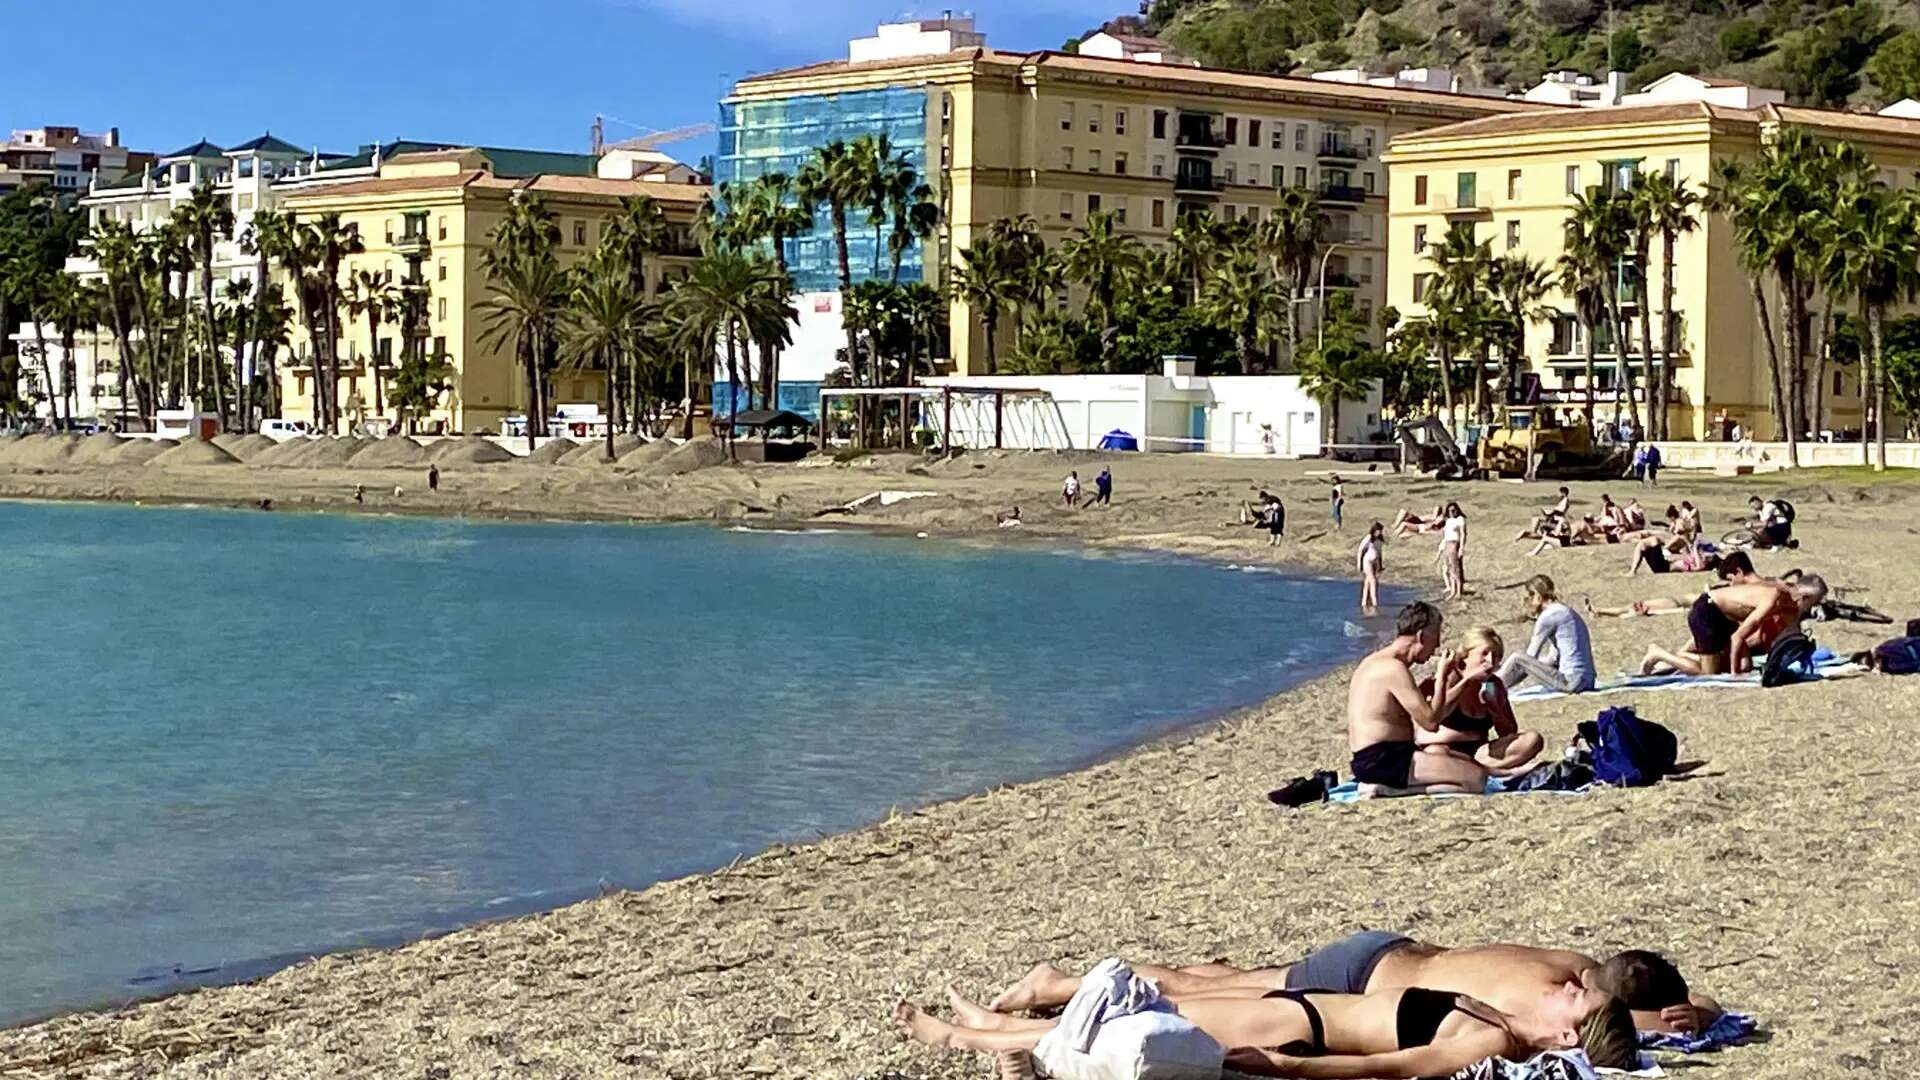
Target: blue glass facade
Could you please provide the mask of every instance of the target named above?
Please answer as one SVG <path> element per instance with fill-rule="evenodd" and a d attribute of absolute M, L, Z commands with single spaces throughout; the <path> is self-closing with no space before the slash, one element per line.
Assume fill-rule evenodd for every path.
<path fill-rule="evenodd" d="M 837 140 L 850 141 L 863 135 L 886 136 L 926 182 L 933 182 L 927 159 L 929 93 L 924 89 L 894 87 L 824 95 L 800 95 L 774 100 L 721 104 L 719 149 L 714 166 L 716 183 L 746 182 L 776 171 L 793 177 L 819 146 Z M 788 242 L 787 260 L 800 292 L 825 292 L 839 289 L 837 254 L 831 223 L 825 208 L 820 209 L 811 232 Z M 853 283 L 890 274 L 890 259 L 884 235 L 890 226 L 883 224 L 878 237 L 863 207 L 848 212 L 849 263 Z M 922 281 L 923 246 L 916 241 L 903 258 L 900 277 L 903 282 Z"/>
<path fill-rule="evenodd" d="M 795 381 L 781 380 L 778 387 L 776 408 L 791 411 L 817 423 L 820 413 L 820 391 L 823 383 L 819 381 Z M 732 409 L 727 406 L 729 386 L 723 376 L 715 380 L 712 390 L 713 415 L 722 416 L 749 408 L 749 392 L 746 386 L 739 387 Z"/>

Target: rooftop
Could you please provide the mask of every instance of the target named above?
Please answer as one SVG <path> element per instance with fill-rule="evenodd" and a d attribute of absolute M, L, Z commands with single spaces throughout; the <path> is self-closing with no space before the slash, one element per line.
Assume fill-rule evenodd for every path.
<path fill-rule="evenodd" d="M 1626 127 L 1703 120 L 1756 128 L 1768 123 L 1784 123 L 1910 139 L 1920 145 L 1920 120 L 1797 106 L 1768 105 L 1757 108 L 1738 108 L 1697 101 L 1662 104 L 1562 110 L 1484 117 L 1422 130 L 1395 138 L 1395 147 L 1460 139 Z"/>
<path fill-rule="evenodd" d="M 163 160 L 187 158 L 215 158 L 224 156 L 227 152 L 222 148 L 203 139 L 197 143 L 168 155 L 164 155 Z"/>
<path fill-rule="evenodd" d="M 264 132 L 261 136 L 226 150 L 227 155 L 238 155 L 256 153 L 289 154 L 304 155 L 308 151 Z"/>

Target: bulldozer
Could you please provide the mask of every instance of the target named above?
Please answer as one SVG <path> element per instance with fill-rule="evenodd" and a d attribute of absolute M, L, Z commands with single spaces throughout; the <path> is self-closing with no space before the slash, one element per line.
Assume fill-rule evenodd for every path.
<path fill-rule="evenodd" d="M 1476 464 L 1482 476 L 1571 479 L 1618 475 L 1625 464 L 1618 460 L 1618 452 L 1595 447 L 1591 430 L 1583 423 L 1563 427 L 1556 421 L 1551 407 L 1539 405 L 1501 405 L 1494 422 L 1483 428 L 1476 449 Z"/>

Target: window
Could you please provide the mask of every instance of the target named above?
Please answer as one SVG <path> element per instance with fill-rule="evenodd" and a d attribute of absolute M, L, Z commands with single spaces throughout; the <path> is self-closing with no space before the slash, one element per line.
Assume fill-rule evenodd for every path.
<path fill-rule="evenodd" d="M 1434 274 L 1429 273 L 1419 273 L 1413 277 L 1413 298 L 1415 303 L 1423 303 L 1430 288 Z"/>
<path fill-rule="evenodd" d="M 1294 186 L 1299 187 L 1305 187 L 1307 184 L 1307 168 L 1303 166 L 1296 166 L 1294 170 Z"/>
<path fill-rule="evenodd" d="M 384 224 L 385 243 L 392 244 L 395 236 L 394 223 L 393 219 L 387 219 Z"/>
<path fill-rule="evenodd" d="M 1273 165 L 1271 168 L 1271 178 L 1272 186 L 1276 188 L 1282 188 L 1285 184 L 1285 167 L 1281 165 Z"/>
<path fill-rule="evenodd" d="M 1299 152 L 1306 152 L 1309 133 L 1309 123 L 1300 123 L 1295 127 L 1294 142 L 1294 151 Z"/>
<path fill-rule="evenodd" d="M 1126 175 L 1128 171 L 1128 158 L 1126 153 L 1116 153 L 1114 157 L 1113 170 L 1116 175 Z"/>
<path fill-rule="evenodd" d="M 1238 207 L 1231 204 L 1227 204 L 1223 206 L 1224 220 L 1230 223 L 1237 220 L 1238 212 Z"/>
<path fill-rule="evenodd" d="M 1374 156 L 1376 147 L 1376 131 L 1370 127 L 1363 130 L 1362 150 L 1364 155 L 1369 158 Z"/>
<path fill-rule="evenodd" d="M 1507 176 L 1507 184 L 1506 195 L 1509 200 L 1515 200 L 1520 198 L 1521 186 L 1521 169 L 1509 169 Z"/>
<path fill-rule="evenodd" d="M 941 105 L 941 118 L 944 125 L 951 122 L 953 115 L 953 96 L 949 93 L 943 93 Z"/>
<path fill-rule="evenodd" d="M 1576 195 L 1581 192 L 1581 171 L 1579 165 L 1568 165 L 1565 170 L 1565 194 Z"/>
<path fill-rule="evenodd" d="M 1237 182 L 1237 165 L 1233 163 L 1228 163 L 1225 168 L 1225 182 L 1228 184 L 1233 184 Z"/>
<path fill-rule="evenodd" d="M 1359 282 L 1363 284 L 1371 284 L 1373 280 L 1374 259 L 1370 256 L 1363 256 L 1360 263 Z"/>
<path fill-rule="evenodd" d="M 1427 246 L 1427 232 L 1428 228 L 1425 224 L 1414 225 L 1413 240 L 1413 249 L 1415 254 L 1423 254 Z"/>
<path fill-rule="evenodd" d="M 1363 191 L 1368 194 L 1373 194 L 1376 190 L 1376 182 L 1375 173 L 1371 171 L 1363 172 Z"/>
<path fill-rule="evenodd" d="M 1089 150 L 1088 160 L 1089 158 L 1088 172 L 1097 172 L 1101 171 L 1102 165 L 1102 152 L 1098 149 Z"/>
<path fill-rule="evenodd" d="M 1261 219 L 1261 211 L 1258 205 L 1246 207 L 1245 220 L 1251 223 L 1258 224 Z"/>
<path fill-rule="evenodd" d="M 1476 190 L 1477 182 L 1477 173 L 1463 172 L 1456 175 L 1456 206 L 1464 208 L 1477 206 Z"/>
<path fill-rule="evenodd" d="M 1100 212 L 1102 208 L 1102 199 L 1100 195 L 1096 194 L 1089 194 L 1087 197 L 1087 211 L 1090 216 Z"/>
<path fill-rule="evenodd" d="M 1128 200 L 1122 195 L 1117 200 L 1114 210 L 1115 224 L 1125 226 L 1128 220 Z"/>
<path fill-rule="evenodd" d="M 1074 197 L 1069 193 L 1061 193 L 1059 200 L 1059 215 L 1062 220 L 1071 221 L 1074 215 Z"/>
<path fill-rule="evenodd" d="M 1844 378 L 1843 373 L 1839 371 L 1835 371 L 1833 377 L 1833 387 L 1832 391 L 1833 395 L 1837 397 L 1843 395 Z"/>
<path fill-rule="evenodd" d="M 438 358 L 443 358 L 447 356 L 446 339 L 443 335 L 434 337 L 434 356 Z"/>
<path fill-rule="evenodd" d="M 247 211 L 252 209 L 254 205 L 254 196 L 250 193 L 245 193 L 238 196 L 238 209 L 241 211 Z"/>
<path fill-rule="evenodd" d="M 585 246 L 587 242 L 587 231 L 586 222 L 581 220 L 575 220 L 573 230 L 573 241 L 575 246 Z"/>
<path fill-rule="evenodd" d="M 1101 129 L 1102 115 L 1102 107 L 1098 105 L 1092 105 L 1089 110 L 1087 128 L 1090 133 L 1099 133 Z"/>
<path fill-rule="evenodd" d="M 236 162 L 236 175 L 241 178 L 252 178 L 255 174 L 255 159 L 249 158 L 242 158 Z M 90 168 L 97 168 L 96 164 Z"/>
<path fill-rule="evenodd" d="M 1153 114 L 1152 127 L 1152 137 L 1157 140 L 1163 140 L 1167 138 L 1167 128 L 1169 113 L 1165 110 L 1155 110 Z"/>
<path fill-rule="evenodd" d="M 1154 199 L 1151 205 L 1151 225 L 1156 228 L 1165 228 L 1165 215 L 1166 205 L 1164 200 Z"/>
<path fill-rule="evenodd" d="M 1126 109 L 1116 108 L 1113 115 L 1113 126 L 1115 135 L 1126 135 L 1128 115 Z"/>
<path fill-rule="evenodd" d="M 1426 205 L 1428 198 L 1428 177 L 1424 175 L 1416 175 L 1414 186 L 1414 205 Z"/>
<path fill-rule="evenodd" d="M 447 280 L 447 265 L 445 259 L 441 259 L 436 262 L 437 280 L 443 282 Z"/>
<path fill-rule="evenodd" d="M 447 317 L 447 303 L 446 298 L 442 297 L 437 300 L 437 318 L 444 321 Z"/>
<path fill-rule="evenodd" d="M 1258 119 L 1248 119 L 1248 146 L 1253 147 L 1258 147 L 1261 139 L 1262 122 Z"/>
<path fill-rule="evenodd" d="M 1679 159 L 1670 158 L 1665 161 L 1665 176 L 1670 181 L 1678 180 L 1679 175 L 1680 163 Z"/>
<path fill-rule="evenodd" d="M 1637 175 L 1637 163 L 1630 160 L 1612 163 L 1611 174 L 1612 182 L 1616 189 L 1622 191 L 1630 190 L 1634 186 Z"/>
<path fill-rule="evenodd" d="M 1073 170 L 1075 162 L 1073 146 L 1063 147 L 1064 163 L 1064 168 L 1068 170 Z"/>
<path fill-rule="evenodd" d="M 1155 177 L 1164 177 L 1166 168 L 1166 159 L 1164 155 L 1154 155 L 1151 166 L 1151 175 Z"/>
<path fill-rule="evenodd" d="M 1273 123 L 1270 142 L 1270 148 L 1277 151 L 1284 150 L 1286 133 L 1287 128 L 1285 122 L 1277 121 Z"/>
<path fill-rule="evenodd" d="M 1517 219 L 1506 222 L 1506 247 L 1510 250 L 1518 249 L 1520 242 L 1520 223 Z"/>
<path fill-rule="evenodd" d="M 1060 126 L 1063 131 L 1069 131 L 1073 130 L 1075 109 L 1073 103 L 1067 102 L 1062 105 Z"/>
<path fill-rule="evenodd" d="M 438 239 L 442 241 L 446 240 L 448 236 L 448 231 L 447 218 L 443 215 L 438 218 Z"/>

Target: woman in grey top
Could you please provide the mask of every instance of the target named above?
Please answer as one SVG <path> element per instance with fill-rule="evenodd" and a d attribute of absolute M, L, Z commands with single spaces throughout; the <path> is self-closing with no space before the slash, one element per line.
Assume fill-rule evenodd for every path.
<path fill-rule="evenodd" d="M 1526 585 L 1526 599 L 1530 615 L 1536 620 L 1534 634 L 1526 650 L 1516 652 L 1505 660 L 1497 675 L 1508 688 L 1516 687 L 1529 678 L 1562 693 L 1578 693 L 1593 690 L 1595 683 L 1595 671 L 1588 628 L 1578 614 L 1557 599 L 1555 583 L 1547 575 L 1535 575 Z"/>

